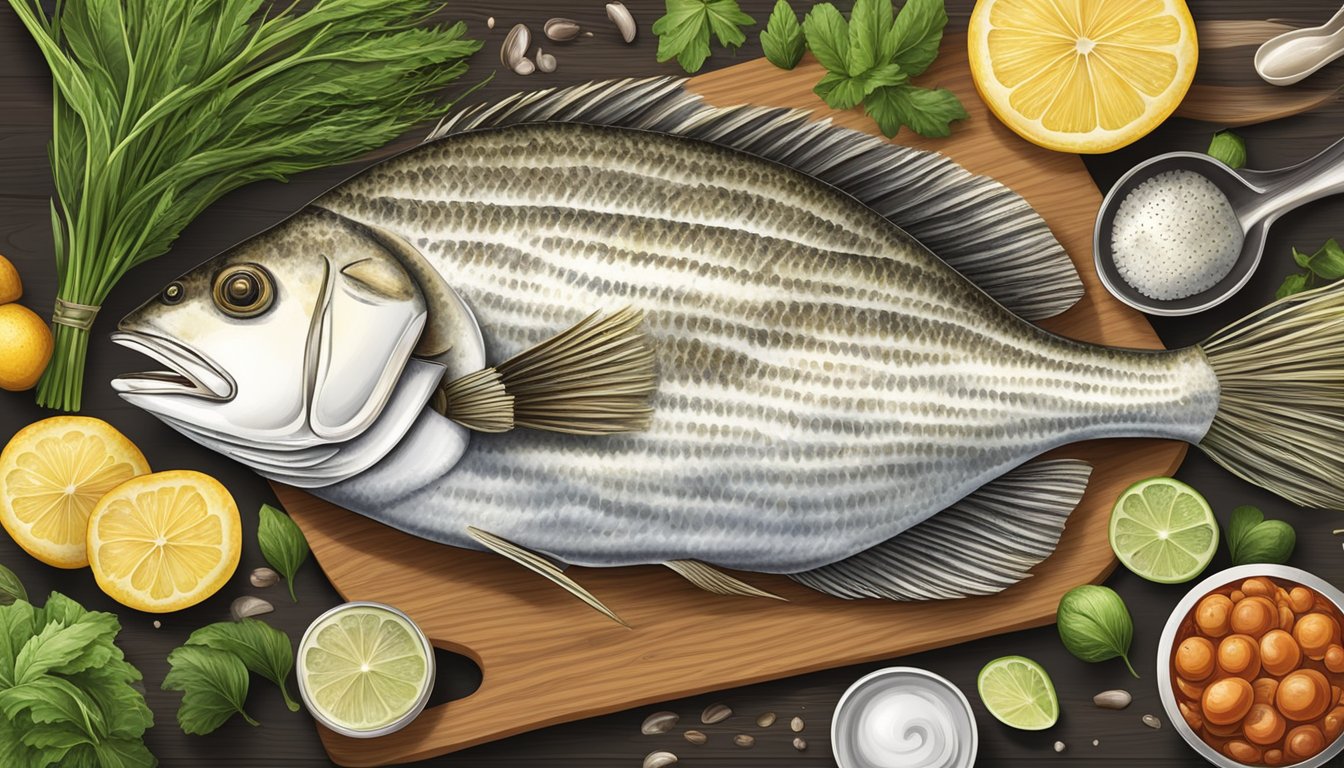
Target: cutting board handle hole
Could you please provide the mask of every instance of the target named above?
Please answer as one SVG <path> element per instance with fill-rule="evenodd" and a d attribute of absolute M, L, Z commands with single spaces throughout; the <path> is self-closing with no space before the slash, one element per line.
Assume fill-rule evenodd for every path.
<path fill-rule="evenodd" d="M 483 678 L 482 670 L 478 663 L 468 656 L 435 647 L 436 675 L 435 684 L 426 707 L 432 707 L 469 697 L 480 688 Z"/>

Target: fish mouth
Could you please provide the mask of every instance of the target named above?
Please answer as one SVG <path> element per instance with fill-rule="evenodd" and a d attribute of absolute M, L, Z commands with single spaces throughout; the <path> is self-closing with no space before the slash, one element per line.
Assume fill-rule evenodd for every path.
<path fill-rule="evenodd" d="M 231 400 L 237 387 L 235 381 L 211 361 L 181 344 L 165 337 L 143 332 L 123 330 L 111 335 L 111 341 L 152 358 L 166 366 L 171 370 L 130 373 L 114 379 L 111 384 L 115 391 L 123 395 L 181 395 L 219 401 Z"/>

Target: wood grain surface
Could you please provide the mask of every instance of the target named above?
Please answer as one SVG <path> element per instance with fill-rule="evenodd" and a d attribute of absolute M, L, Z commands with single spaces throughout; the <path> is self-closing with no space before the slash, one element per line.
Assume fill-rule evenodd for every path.
<path fill-rule="evenodd" d="M 134 271 L 111 295 L 90 351 L 85 413 L 106 419 L 135 439 L 156 469 L 187 468 L 210 472 L 230 488 L 244 512 L 245 538 L 242 565 L 221 593 L 193 609 L 163 617 L 123 609 L 100 593 L 87 570 L 65 571 L 39 564 L 0 534 L 0 562 L 16 570 L 34 596 L 58 589 L 91 608 L 115 612 L 124 626 L 118 642 L 145 676 L 146 695 L 157 721 L 145 740 L 164 766 L 200 768 L 312 768 L 331 765 L 308 715 L 288 712 L 274 688 L 258 678 L 247 701 L 247 711 L 263 724 L 255 729 L 236 718 L 208 737 L 185 736 L 173 717 L 181 694 L 160 690 L 168 653 L 199 626 L 226 618 L 231 599 L 253 593 L 276 604 L 267 620 L 296 639 L 311 620 L 342 599 L 310 561 L 297 577 L 298 603 L 291 603 L 283 588 L 252 589 L 246 574 L 264 563 L 255 541 L 257 507 L 276 498 L 257 476 L 191 443 L 117 399 L 105 383 L 116 374 L 144 368 L 144 358 L 105 342 L 114 321 L 182 272 L 275 223 L 363 166 L 367 161 L 299 176 L 286 184 L 260 183 L 232 193 L 201 216 L 165 256 Z M 1197 763 L 1172 727 L 1152 730 L 1139 721 L 1143 713 L 1161 714 L 1153 674 L 1158 632 L 1184 587 L 1151 584 L 1119 568 L 1105 581 L 1125 598 L 1136 623 L 1131 656 L 1143 679 L 1132 679 L 1119 662 L 1085 664 L 1065 652 L 1052 626 L 1025 630 L 900 657 L 898 662 L 934 670 L 968 692 L 980 729 L 980 767 L 1024 768 L 1109 765 L 1181 768 Z M 651 749 L 672 749 L 687 768 L 833 768 L 827 737 L 831 710 L 846 687 L 863 674 L 896 661 L 885 659 L 669 701 L 519 735 L 421 763 L 452 768 L 634 768 Z M 45 146 L 51 131 L 50 80 L 40 55 L 9 9 L 0 2 L 0 252 L 16 262 L 25 280 L 24 304 L 45 313 L 56 290 L 47 202 L 52 192 Z M 679 73 L 674 64 L 657 64 L 650 25 L 663 11 L 663 0 L 624 0 L 641 27 L 634 45 L 624 45 L 609 26 L 600 0 L 449 0 L 444 18 L 462 18 L 487 47 L 472 61 L 471 83 L 498 69 L 498 47 L 511 24 L 525 22 L 535 30 L 551 15 L 574 17 L 596 34 L 571 44 L 548 46 L 561 65 L 555 74 L 525 78 L 501 71 L 469 101 L 490 101 L 521 89 L 568 84 L 597 78 Z M 1272 229 L 1261 271 L 1244 291 L 1216 310 L 1194 317 L 1151 320 L 1166 346 L 1190 344 L 1268 301 L 1292 264 L 1289 247 L 1316 248 L 1327 238 L 1344 236 L 1344 197 L 1311 204 L 1285 217 Z M 1290 563 L 1344 585 L 1344 554 L 1331 530 L 1344 527 L 1344 513 L 1299 509 L 1232 477 L 1193 450 L 1177 474 L 1205 493 L 1223 522 L 1236 504 L 1251 503 L 1297 527 L 1299 544 Z M 1249 60 L 1269 18 L 1288 28 L 1322 22 L 1338 9 L 1339 0 L 1188 0 L 1196 21 L 1250 20 L 1233 44 L 1202 53 L 1196 86 L 1257 86 Z M 1061 721 L 1049 731 L 1027 734 L 1000 726 L 974 696 L 976 674 L 986 661 L 1005 654 L 1024 654 L 1042 663 L 1053 677 L 1062 705 Z M 1344 104 L 1335 91 L 1344 80 L 1344 62 L 1337 62 L 1305 84 L 1315 107 L 1299 116 L 1241 128 L 1253 167 L 1273 168 L 1301 161 L 1344 133 Z M 1224 104 L 1212 123 L 1173 118 L 1143 140 L 1112 154 L 1084 159 L 1101 190 L 1134 164 L 1162 151 L 1204 151 L 1212 132 L 1246 114 L 1244 103 L 1230 116 Z M 481 683 L 481 671 L 470 658 L 442 651 L 433 705 L 467 696 Z M 30 422 L 52 414 L 34 406 L 30 393 L 0 394 L 0 443 Z M 710 735 L 708 744 L 691 747 L 680 735 L 711 702 L 728 704 L 735 714 L 716 726 L 698 726 Z M 757 30 L 750 30 L 747 43 L 736 53 L 715 48 L 706 72 L 758 58 Z M 641 736 L 639 724 L 654 709 L 672 710 L 683 717 L 679 728 L 661 736 Z M 1135 703 L 1122 713 L 1097 709 L 1090 702 L 1094 692 L 1117 686 L 1132 691 Z M 974 0 L 947 0 L 951 31 L 963 31 Z M 796 715 L 805 719 L 806 752 L 795 751 L 783 722 Z M 764 22 L 774 0 L 739 0 L 745 12 Z M 782 721 L 766 731 L 755 727 L 757 714 L 776 711 Z M 734 733 L 753 733 L 757 743 L 749 750 L 732 745 Z M 651 640 L 648 654 L 666 653 L 675 636 Z M 526 710 L 541 688 L 535 685 L 512 703 Z M 1222 550 L 1210 568 L 1228 565 Z"/>

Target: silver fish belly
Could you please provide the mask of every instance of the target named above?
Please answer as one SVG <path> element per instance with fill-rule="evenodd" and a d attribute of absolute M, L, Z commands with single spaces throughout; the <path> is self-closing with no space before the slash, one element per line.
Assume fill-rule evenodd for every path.
<path fill-rule="evenodd" d="M 318 200 L 315 204 L 355 221 L 398 232 L 419 249 L 477 313 L 491 361 L 504 360 L 594 312 L 630 305 L 644 311 L 659 370 L 653 421 L 647 432 L 598 438 L 530 432 L 474 436 L 456 467 L 413 482 L 415 457 L 394 451 L 376 485 L 359 476 L 315 492 L 334 502 L 421 537 L 478 549 L 465 530 L 471 525 L 574 565 L 610 566 L 690 559 L 751 571 L 793 573 L 839 561 L 899 534 L 1046 450 L 1077 441 L 1116 436 L 1156 436 L 1199 442 L 1218 406 L 1218 382 L 1199 348 L 1158 353 L 1101 348 L 1053 336 L 1011 314 L 903 232 L 847 195 L 782 166 L 708 144 L 638 131 L 549 124 L 476 132 L 429 144 L 372 169 Z M 408 483 L 389 483 L 387 472 L 405 471 Z"/>

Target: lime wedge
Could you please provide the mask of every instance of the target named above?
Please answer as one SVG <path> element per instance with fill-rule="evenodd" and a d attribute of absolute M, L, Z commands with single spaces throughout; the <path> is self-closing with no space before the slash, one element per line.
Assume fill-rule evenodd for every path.
<path fill-rule="evenodd" d="M 418 630 L 400 614 L 372 605 L 352 605 L 336 611 L 319 621 L 302 643 L 299 654 L 299 680 L 307 702 L 326 720 L 355 731 L 375 730 L 396 723 L 420 706 L 431 684 L 430 663 Z"/>
<path fill-rule="evenodd" d="M 1006 656 L 991 661 L 982 668 L 977 680 L 977 686 L 981 699 L 991 714 L 1006 725 L 1022 730 L 1043 730 L 1051 727 L 1058 721 L 1059 705 L 1053 684 L 1044 668 L 1033 660 L 1020 656 Z"/>
<path fill-rule="evenodd" d="M 1201 573 L 1213 559 L 1219 543 L 1219 528 L 1208 502 L 1189 485 L 1169 477 L 1154 477 L 1132 485 L 1116 501 L 1110 521 L 1109 537 L 1112 548 L 1122 563 L 1135 574 L 1153 582 L 1173 584 L 1187 582 Z"/>

